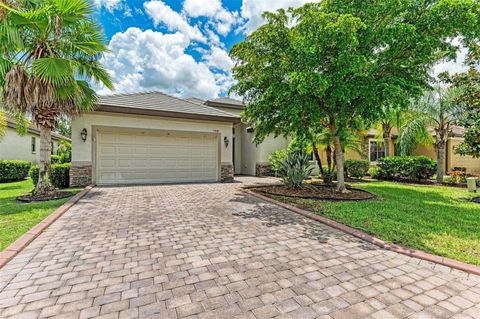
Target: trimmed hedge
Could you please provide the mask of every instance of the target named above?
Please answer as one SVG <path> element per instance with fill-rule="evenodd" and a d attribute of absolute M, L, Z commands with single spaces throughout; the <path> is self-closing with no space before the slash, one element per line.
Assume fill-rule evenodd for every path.
<path fill-rule="evenodd" d="M 31 167 L 31 162 L 27 161 L 19 160 L 0 160 L 0 182 L 8 182 L 19 181 L 24 179 L 28 177 L 28 173 Z"/>
<path fill-rule="evenodd" d="M 398 156 L 393 157 L 388 157 L 379 159 L 378 164 L 379 169 L 378 176 L 380 179 L 395 180 L 426 180 L 432 178 L 436 172 L 437 163 L 429 157 L 423 156 L 408 156 L 404 157 Z"/>
<path fill-rule="evenodd" d="M 52 183 L 55 187 L 60 189 L 69 187 L 69 177 L 70 163 L 63 164 L 55 164 L 51 165 L 51 179 Z M 39 170 L 39 166 L 33 166 L 30 170 L 29 174 L 35 186 L 38 181 Z"/>
<path fill-rule="evenodd" d="M 365 160 L 346 160 L 345 163 L 345 173 L 348 177 L 357 178 L 361 178 L 367 175 L 370 165 L 369 161 Z"/>
<path fill-rule="evenodd" d="M 63 162 L 61 156 L 57 155 L 51 155 L 51 163 L 54 164 L 62 164 Z"/>

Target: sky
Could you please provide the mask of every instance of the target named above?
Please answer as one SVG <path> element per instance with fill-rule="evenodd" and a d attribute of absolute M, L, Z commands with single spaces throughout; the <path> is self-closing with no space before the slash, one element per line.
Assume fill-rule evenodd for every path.
<path fill-rule="evenodd" d="M 183 98 L 194 97 L 205 99 L 228 95 L 228 90 L 234 82 L 230 70 L 233 64 L 228 55 L 230 48 L 263 23 L 262 15 L 263 11 L 273 11 L 279 8 L 298 7 L 310 0 L 132 0 L 92 0 L 96 8 L 95 17 L 104 28 L 110 51 L 101 59 L 114 79 L 115 93 L 124 93 L 146 91 L 159 91 Z M 437 66 L 436 72 L 447 70 L 454 71 L 460 69 L 460 63 L 450 63 Z M 111 94 L 112 92 L 104 88 L 97 88 L 98 94 Z"/>

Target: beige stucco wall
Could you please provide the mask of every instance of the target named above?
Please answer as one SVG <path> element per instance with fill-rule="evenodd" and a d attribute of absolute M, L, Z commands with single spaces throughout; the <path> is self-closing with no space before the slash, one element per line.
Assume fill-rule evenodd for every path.
<path fill-rule="evenodd" d="M 470 156 L 463 156 L 456 154 L 454 148 L 462 142 L 463 138 L 450 138 L 448 145 L 448 158 L 449 170 L 453 167 L 463 167 L 467 168 L 467 173 L 474 174 L 480 174 L 480 158 L 474 158 Z"/>
<path fill-rule="evenodd" d="M 29 133 L 25 135 L 19 135 L 13 128 L 8 128 L 5 135 L 0 138 L 0 160 L 26 160 L 35 163 L 39 163 L 39 146 L 40 148 L 39 140 L 39 136 L 35 134 Z M 32 154 L 31 147 L 31 140 L 32 136 L 36 138 L 36 152 Z M 53 141 L 53 151 L 55 152 L 58 147 L 58 141 Z"/>
<path fill-rule="evenodd" d="M 221 163 L 228 164 L 232 164 L 232 123 L 223 122 L 192 120 L 161 117 L 132 115 L 96 112 L 82 115 L 73 119 L 72 124 L 72 162 L 84 164 L 93 163 L 94 130 L 98 127 L 109 127 L 139 129 L 164 130 L 171 130 L 189 132 L 218 132 L 220 136 L 221 159 Z M 81 139 L 80 133 L 83 128 L 87 129 L 88 135 L 87 139 L 84 143 Z M 223 141 L 225 136 L 230 140 L 229 146 L 225 147 Z"/>

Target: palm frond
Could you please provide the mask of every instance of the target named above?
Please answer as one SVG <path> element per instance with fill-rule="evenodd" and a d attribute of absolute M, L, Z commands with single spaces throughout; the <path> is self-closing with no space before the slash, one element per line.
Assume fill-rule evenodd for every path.
<path fill-rule="evenodd" d="M 33 62 L 33 75 L 47 82 L 53 83 L 55 85 L 60 85 L 74 81 L 73 74 L 72 62 L 67 59 L 48 57 L 50 58 L 42 58 L 38 59 Z"/>
<path fill-rule="evenodd" d="M 433 143 L 433 138 L 431 134 L 428 129 L 431 123 L 431 117 L 424 114 L 417 113 L 416 117 L 413 118 L 406 123 L 402 128 L 402 132 L 399 138 L 398 144 L 399 142 L 400 151 L 403 156 L 409 155 L 418 144 L 422 144 Z"/>

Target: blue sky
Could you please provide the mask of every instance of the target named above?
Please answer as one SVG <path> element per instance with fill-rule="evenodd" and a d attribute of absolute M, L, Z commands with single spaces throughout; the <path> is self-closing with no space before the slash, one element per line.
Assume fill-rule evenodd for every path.
<path fill-rule="evenodd" d="M 110 50 L 101 60 L 112 75 L 115 85 L 115 93 L 147 91 L 160 91 L 180 97 L 196 97 L 204 99 L 227 95 L 229 89 L 234 82 L 230 70 L 233 64 L 227 53 L 232 46 L 263 23 L 261 15 L 265 11 L 272 11 L 280 8 L 297 7 L 313 0 L 128 0 L 91 0 L 96 8 L 96 18 L 104 28 Z M 437 67 L 437 72 L 445 70 L 454 71 L 459 69 L 458 63 L 447 63 Z M 98 88 L 98 94 L 112 94 L 109 90 Z"/>
<path fill-rule="evenodd" d="M 263 11 L 300 6 L 310 0 L 150 0 L 146 1 L 136 0 L 91 0 L 97 9 L 95 17 L 103 26 L 111 52 L 105 55 L 102 61 L 112 75 L 115 85 L 115 93 L 150 91 L 156 90 L 181 97 L 190 97 L 209 98 L 226 95 L 233 82 L 230 70 L 233 64 L 227 53 L 234 44 L 240 41 L 263 22 L 261 15 Z M 112 93 L 104 88 L 97 88 L 100 94 Z"/>

